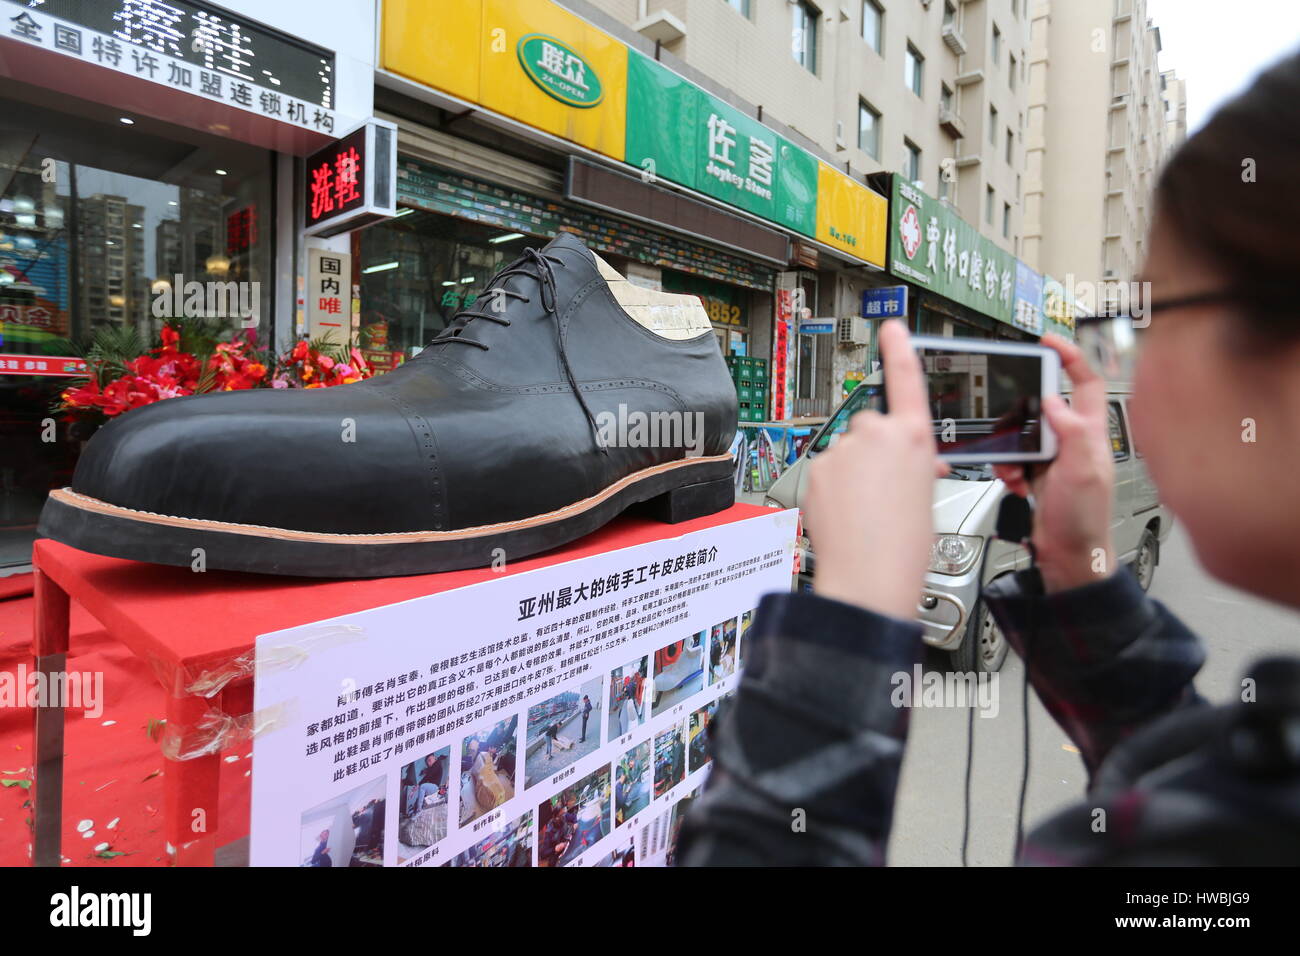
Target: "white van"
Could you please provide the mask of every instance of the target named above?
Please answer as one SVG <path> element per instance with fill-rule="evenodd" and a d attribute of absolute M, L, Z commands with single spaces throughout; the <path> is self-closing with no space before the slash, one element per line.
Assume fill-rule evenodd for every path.
<path fill-rule="evenodd" d="M 949 476 L 935 481 L 934 500 L 935 543 L 916 615 L 927 643 L 949 653 L 953 670 L 993 672 L 1001 667 L 1009 647 L 979 596 L 984 585 L 1005 574 L 1028 567 L 1029 557 L 1025 548 L 992 538 L 1001 500 L 1008 492 L 989 465 L 954 465 Z M 1115 510 L 1112 523 L 1115 550 L 1121 563 L 1129 566 L 1144 590 L 1150 587 L 1161 548 L 1172 527 L 1172 515 L 1161 504 L 1140 454 L 1134 449 L 1128 417 L 1129 386 L 1109 383 L 1110 439 L 1116 464 Z M 764 503 L 771 507 L 800 508 L 805 489 L 808 463 L 846 426 L 851 415 L 867 406 L 878 389 L 878 373 L 856 388 L 807 446 L 804 453 L 769 489 Z M 814 544 L 801 537 L 801 570 L 795 586 L 809 590 L 816 567 Z M 1068 400 L 1068 384 L 1062 389 Z"/>

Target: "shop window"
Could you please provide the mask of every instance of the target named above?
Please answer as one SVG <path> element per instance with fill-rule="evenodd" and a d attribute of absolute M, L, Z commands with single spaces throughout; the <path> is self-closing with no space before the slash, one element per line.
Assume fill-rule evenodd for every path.
<path fill-rule="evenodd" d="M 519 256 L 526 245 L 543 245 L 524 234 L 408 208 L 395 219 L 354 233 L 354 251 L 361 284 L 361 316 L 360 345 L 368 361 L 380 371 L 389 370 L 415 354 L 451 323 L 459 311 L 472 307 L 494 274 Z"/>
<path fill-rule="evenodd" d="M 219 318 L 169 308 L 156 317 L 153 307 L 157 289 L 171 286 L 179 272 L 185 281 L 246 282 L 244 300 L 255 301 L 262 342 L 271 342 L 272 290 L 271 156 L 264 150 L 152 122 L 125 127 L 96 107 L 68 102 L 69 110 L 0 98 L 0 349 L 9 374 L 0 374 L 0 495 L 0 569 L 28 564 L 35 525 L 48 489 L 69 484 L 79 448 L 94 423 L 73 425 L 57 415 L 58 441 L 31 442 L 71 379 L 62 376 L 12 373 L 25 355 L 68 355 L 69 340 L 85 348 L 97 330 L 133 329 L 151 346 L 165 318 L 207 319 L 229 334 L 243 325 L 239 317 Z M 231 218 L 242 209 L 266 218 L 261 229 L 232 244 Z M 215 168 L 227 169 L 233 175 L 217 177 Z M 206 254 L 194 254 L 201 242 Z"/>

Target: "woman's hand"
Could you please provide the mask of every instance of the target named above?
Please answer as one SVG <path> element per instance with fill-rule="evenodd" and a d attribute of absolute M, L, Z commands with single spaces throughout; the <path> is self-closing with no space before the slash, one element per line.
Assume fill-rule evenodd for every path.
<path fill-rule="evenodd" d="M 1114 465 L 1109 436 L 1106 385 L 1101 376 L 1089 366 L 1081 349 L 1057 336 L 1047 335 L 1041 341 L 1056 350 L 1073 384 L 1073 406 L 1058 396 L 1044 396 L 1043 413 L 1057 435 L 1058 456 L 1040 472 L 1027 477 L 1023 465 L 998 465 L 993 470 L 1011 492 L 1025 498 L 1032 493 L 1035 500 L 1032 538 L 1045 590 L 1050 593 L 1095 582 L 1115 571 L 1111 531 Z"/>
<path fill-rule="evenodd" d="M 811 463 L 804 512 L 805 525 L 817 551 L 815 586 L 817 593 L 907 621 L 914 617 L 933 542 L 932 508 L 934 479 L 947 473 L 947 466 L 938 457 L 922 369 L 904 323 L 893 319 L 883 324 L 879 334 L 889 414 L 863 410 L 853 416 L 846 430 Z"/>

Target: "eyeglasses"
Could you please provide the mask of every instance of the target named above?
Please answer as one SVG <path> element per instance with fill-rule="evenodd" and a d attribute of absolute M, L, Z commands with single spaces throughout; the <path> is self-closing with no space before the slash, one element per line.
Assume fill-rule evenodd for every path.
<path fill-rule="evenodd" d="M 1201 306 L 1229 303 L 1238 305 L 1255 303 L 1276 307 L 1277 297 L 1269 290 L 1228 287 L 1159 300 L 1149 294 L 1140 311 L 1140 317 L 1137 322 L 1132 315 L 1120 312 L 1078 318 L 1076 322 L 1076 341 L 1096 367 L 1107 379 L 1130 380 L 1142 338 L 1136 330 L 1145 328 L 1153 315 Z"/>
<path fill-rule="evenodd" d="M 1075 333 L 1076 343 L 1088 359 L 1090 365 L 1108 381 L 1131 381 L 1136 356 L 1138 339 L 1131 316 L 1125 315 L 1111 316 L 1080 317 L 1076 320 Z"/>

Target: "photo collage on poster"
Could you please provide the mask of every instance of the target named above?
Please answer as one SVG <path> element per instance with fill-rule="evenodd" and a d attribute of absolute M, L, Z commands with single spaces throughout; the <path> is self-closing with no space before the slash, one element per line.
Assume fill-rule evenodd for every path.
<path fill-rule="evenodd" d="M 452 745 L 443 744 L 402 765 L 396 797 L 396 864 L 459 866 L 610 866 L 671 865 L 682 818 L 706 780 L 710 761 L 709 727 L 723 702 L 733 697 L 753 608 L 635 657 L 603 674 L 585 679 L 508 717 L 475 727 Z M 387 789 L 382 776 L 302 814 L 302 866 L 382 866 L 384 859 Z M 483 837 L 453 855 L 437 852 L 449 833 L 481 832 Z M 520 816 L 497 811 L 522 793 L 527 808 Z"/>
<path fill-rule="evenodd" d="M 765 594 L 789 589 L 797 514 L 771 511 L 720 526 L 531 570 L 259 636 L 254 708 L 275 718 L 254 740 L 249 865 L 346 866 L 660 866 L 672 863 L 683 816 L 703 789 L 712 767 L 714 722 L 724 720 L 747 661 L 756 607 Z"/>

